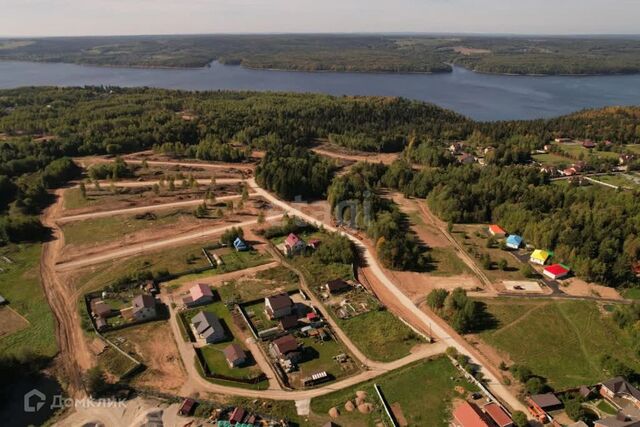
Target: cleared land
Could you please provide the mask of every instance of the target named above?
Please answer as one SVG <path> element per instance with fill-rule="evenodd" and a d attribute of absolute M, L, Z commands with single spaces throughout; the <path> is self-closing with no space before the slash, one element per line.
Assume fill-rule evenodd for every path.
<path fill-rule="evenodd" d="M 400 409 L 408 424 L 412 426 L 449 426 L 452 399 L 466 397 L 455 390 L 457 386 L 463 388 L 458 390 L 473 391 L 474 387 L 461 377 L 447 357 L 441 357 L 431 360 L 415 363 L 393 371 L 378 378 L 374 381 L 370 381 L 314 399 L 311 403 L 312 415 L 318 418 L 318 426 L 323 421 L 330 420 L 327 414 L 332 407 L 337 407 L 341 414 L 335 421 L 340 425 L 357 426 L 366 426 L 377 425 L 380 421 L 386 424 L 390 421 L 383 412 L 382 407 L 373 387 L 374 383 L 378 384 L 390 405 Z M 345 404 L 348 400 L 355 401 L 356 391 L 363 391 L 367 393 L 366 402 L 372 403 L 374 410 L 369 414 L 363 414 L 358 411 L 348 412 L 345 408 Z"/>
<path fill-rule="evenodd" d="M 469 224 L 456 224 L 451 235 L 463 246 L 471 256 L 476 258 L 479 266 L 481 267 L 492 282 L 499 282 L 505 280 L 521 280 L 526 279 L 520 272 L 521 262 L 519 261 L 507 251 L 502 249 L 497 244 L 497 247 L 487 247 L 488 238 L 487 225 L 479 224 L 467 225 Z M 492 268 L 488 269 L 484 268 L 479 260 L 482 255 L 488 255 L 492 263 Z M 501 260 L 506 261 L 507 267 L 503 270 L 499 269 L 497 265 Z"/>
<path fill-rule="evenodd" d="M 494 299 L 482 301 L 487 305 L 487 310 L 495 319 L 497 326 L 493 329 L 482 332 L 479 336 L 486 342 L 498 350 L 506 353 L 514 363 L 522 364 L 530 367 L 535 374 L 545 377 L 554 388 L 560 389 L 599 382 L 611 376 L 601 368 L 601 358 L 606 355 L 612 356 L 638 371 L 640 367 L 640 358 L 633 352 L 629 337 L 614 324 L 610 318 L 601 311 L 596 303 L 583 301 L 530 300 L 519 299 Z"/>
<path fill-rule="evenodd" d="M 107 336 L 121 348 L 145 364 L 146 369 L 132 380 L 135 385 L 165 392 L 177 392 L 187 379 L 176 345 L 171 336 L 171 331 L 167 322 L 152 322 L 108 333 Z"/>
<path fill-rule="evenodd" d="M 57 351 L 56 337 L 54 327 L 54 319 L 41 286 L 39 270 L 41 248 L 39 244 L 11 245 L 0 250 L 0 256 L 5 256 L 12 262 L 8 263 L 0 257 L 0 266 L 3 270 L 0 274 L 0 294 L 6 298 L 11 308 L 17 312 L 7 315 L 4 311 L 10 312 L 7 307 L 3 308 L 2 323 L 0 333 L 6 327 L 6 334 L 0 335 L 0 354 L 7 356 L 15 355 L 19 357 L 28 353 L 44 357 L 53 357 Z M 10 325 L 3 322 L 9 320 L 9 315 L 11 320 Z M 28 323 L 27 325 L 20 316 L 24 317 Z"/>

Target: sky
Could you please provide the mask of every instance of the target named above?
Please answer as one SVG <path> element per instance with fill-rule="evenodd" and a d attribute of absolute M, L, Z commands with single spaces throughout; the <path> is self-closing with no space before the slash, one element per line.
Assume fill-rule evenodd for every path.
<path fill-rule="evenodd" d="M 640 0 L 634 0 L 188 0 L 0 0 L 0 36 L 55 36 L 220 33 L 321 33 L 386 32 L 554 34 L 640 34 Z"/>

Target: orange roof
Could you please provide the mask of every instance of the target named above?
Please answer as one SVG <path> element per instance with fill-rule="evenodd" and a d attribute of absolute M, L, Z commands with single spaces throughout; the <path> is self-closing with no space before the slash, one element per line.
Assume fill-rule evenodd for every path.
<path fill-rule="evenodd" d="M 462 427 L 489 427 L 487 423 L 483 420 L 477 409 L 468 402 L 466 401 L 457 407 L 453 414 L 454 418 L 458 424 Z"/>
<path fill-rule="evenodd" d="M 498 225 L 494 224 L 489 227 L 489 228 L 492 233 L 497 234 L 507 234 L 505 233 L 507 232 Z"/>
<path fill-rule="evenodd" d="M 513 421 L 502 408 L 495 403 L 490 403 L 484 406 L 484 410 L 499 427 L 513 426 Z"/>

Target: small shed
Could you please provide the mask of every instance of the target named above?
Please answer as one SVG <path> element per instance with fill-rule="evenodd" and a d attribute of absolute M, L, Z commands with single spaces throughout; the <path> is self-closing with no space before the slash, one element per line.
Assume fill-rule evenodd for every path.
<path fill-rule="evenodd" d="M 2 305 L 6 303 L 7 301 L 1 294 L 0 296 L 0 305 Z"/>
<path fill-rule="evenodd" d="M 530 262 L 535 263 L 533 264 L 543 265 L 546 263 L 550 256 L 550 252 L 540 249 L 536 249 L 532 254 L 530 257 Z"/>
<path fill-rule="evenodd" d="M 183 416 L 190 416 L 192 413 L 197 403 L 195 400 L 187 398 L 183 402 L 179 410 L 179 414 Z"/>
<path fill-rule="evenodd" d="M 491 235 L 495 237 L 502 238 L 506 237 L 506 232 L 503 228 L 496 224 L 493 224 L 489 226 L 488 230 Z"/>

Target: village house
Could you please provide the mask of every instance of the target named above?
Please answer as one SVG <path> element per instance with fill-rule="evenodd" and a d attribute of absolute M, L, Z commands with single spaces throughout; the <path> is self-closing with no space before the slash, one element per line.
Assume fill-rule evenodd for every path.
<path fill-rule="evenodd" d="M 621 412 L 616 415 L 603 418 L 598 420 L 594 422 L 594 427 L 640 427 L 640 418 L 629 416 Z"/>
<path fill-rule="evenodd" d="M 150 295 L 143 294 L 135 297 L 132 302 L 132 308 L 131 314 L 134 319 L 138 321 L 147 320 L 157 317 L 157 302 L 155 298 Z"/>
<path fill-rule="evenodd" d="M 456 143 L 452 143 L 448 148 L 451 153 L 456 154 L 461 153 L 464 148 L 464 143 L 460 142 L 454 142 Z"/>
<path fill-rule="evenodd" d="M 592 149 L 597 147 L 597 144 L 593 141 L 589 139 L 586 140 L 582 142 L 582 146 L 587 149 Z"/>
<path fill-rule="evenodd" d="M 285 316 L 292 314 L 294 306 L 294 304 L 289 295 L 285 293 L 275 295 L 265 298 L 265 312 L 270 319 L 278 319 Z"/>
<path fill-rule="evenodd" d="M 189 295 L 183 298 L 183 303 L 188 307 L 193 307 L 210 303 L 214 300 L 213 293 L 210 287 L 206 284 L 200 284 L 195 285 L 189 289 Z"/>
<path fill-rule="evenodd" d="M 241 366 L 247 362 L 247 352 L 239 345 L 234 343 L 224 348 L 223 353 L 228 364 L 232 368 Z"/>
<path fill-rule="evenodd" d="M 516 250 L 520 248 L 523 242 L 523 238 L 521 236 L 513 234 L 514 235 L 509 235 L 507 239 L 506 240 L 506 244 L 507 248 L 513 249 Z"/>
<path fill-rule="evenodd" d="M 460 164 L 467 165 L 472 164 L 476 162 L 476 157 L 468 153 L 462 153 L 457 159 Z"/>
<path fill-rule="evenodd" d="M 536 264 L 540 265 L 544 265 L 550 257 L 550 253 L 547 251 L 539 249 L 535 249 L 530 258 L 530 262 Z"/>
<path fill-rule="evenodd" d="M 621 154 L 619 157 L 619 164 L 622 166 L 626 166 L 630 164 L 634 159 L 635 161 L 636 156 L 632 154 Z"/>
<path fill-rule="evenodd" d="M 562 402 L 552 393 L 546 393 L 544 394 L 533 395 L 527 398 L 527 402 L 529 410 L 540 422 L 544 423 L 548 422 L 548 416 L 547 412 L 563 408 Z"/>
<path fill-rule="evenodd" d="M 236 251 L 240 252 L 241 251 L 246 251 L 250 248 L 249 247 L 245 241 L 245 240 L 240 237 L 235 237 L 237 238 L 233 241 L 233 245 Z"/>
<path fill-rule="evenodd" d="M 621 406 L 615 400 L 616 398 L 628 400 L 640 409 L 640 391 L 622 377 L 616 377 L 602 383 L 600 389 L 600 394 L 604 397 L 612 401 L 617 407 Z"/>
<path fill-rule="evenodd" d="M 100 299 L 97 298 L 92 300 L 90 304 L 92 313 L 94 317 L 99 318 L 105 319 L 112 316 L 116 314 L 116 313 L 107 303 Z"/>
<path fill-rule="evenodd" d="M 270 351 L 273 357 L 277 359 L 284 359 L 295 363 L 299 361 L 301 356 L 300 348 L 299 344 L 293 335 L 287 334 L 271 342 L 270 347 Z"/>
<path fill-rule="evenodd" d="M 345 281 L 341 279 L 335 279 L 325 283 L 324 290 L 330 294 L 333 295 L 339 294 L 347 291 L 351 289 L 351 285 Z"/>
<path fill-rule="evenodd" d="M 497 404 L 492 402 L 484 406 L 483 410 L 486 414 L 493 422 L 497 427 L 514 427 L 513 421 L 505 411 Z"/>
<path fill-rule="evenodd" d="M 298 325 L 298 317 L 295 315 L 288 315 L 281 318 L 280 319 L 280 326 L 283 331 L 285 331 L 296 328 Z"/>
<path fill-rule="evenodd" d="M 565 277 L 570 273 L 570 269 L 566 266 L 561 264 L 554 264 L 544 268 L 543 273 L 544 275 L 552 280 L 556 280 L 561 279 Z"/>
<path fill-rule="evenodd" d="M 545 165 L 540 168 L 540 172 L 548 174 L 550 177 L 554 177 L 559 175 L 558 169 L 554 166 L 550 165 Z"/>
<path fill-rule="evenodd" d="M 284 242 L 284 249 L 286 255 L 294 255 L 300 253 L 305 250 L 306 244 L 304 240 L 303 240 L 294 233 L 290 233 L 287 237 Z"/>
<path fill-rule="evenodd" d="M 308 242 L 308 247 L 309 247 L 314 250 L 318 249 L 321 243 L 321 240 L 317 239 L 313 239 Z"/>
<path fill-rule="evenodd" d="M 498 225 L 497 224 L 493 224 L 488 227 L 489 235 L 490 233 L 493 237 L 500 238 L 504 238 L 506 235 L 506 231 Z"/>
<path fill-rule="evenodd" d="M 200 338 L 206 341 L 205 342 L 210 344 L 219 342 L 225 339 L 226 337 L 225 331 L 216 315 L 210 312 L 201 311 L 191 319 L 191 324 Z"/>
<path fill-rule="evenodd" d="M 456 408 L 453 413 L 453 424 L 457 427 L 489 427 L 489 424 L 485 420 L 480 410 L 475 405 L 465 401 Z"/>
<path fill-rule="evenodd" d="M 565 143 L 569 143 L 573 141 L 571 138 L 562 137 L 558 137 L 554 139 L 555 142 L 560 144 Z"/>

